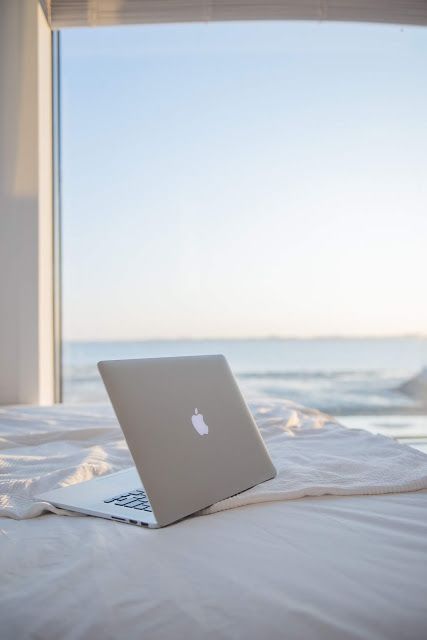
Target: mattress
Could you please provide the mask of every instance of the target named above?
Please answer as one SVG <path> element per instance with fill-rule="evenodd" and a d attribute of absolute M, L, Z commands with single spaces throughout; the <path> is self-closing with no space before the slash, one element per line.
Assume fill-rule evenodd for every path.
<path fill-rule="evenodd" d="M 0 615 L 2 640 L 32 638 L 147 638 L 151 639 L 212 638 L 331 640 L 347 638 L 424 639 L 427 635 L 427 490 L 377 495 L 323 496 L 258 502 L 190 518 L 164 529 L 154 531 L 86 516 L 65 517 L 51 513 L 25 520 L 0 517 L 0 546 L 1 552 Z M 45 418 L 57 424 L 61 420 L 65 440 L 67 425 L 76 424 L 77 409 L 43 409 Z M 25 430 L 37 429 L 41 413 L 26 411 Z M 15 411 L 17 420 L 24 420 L 21 407 L 2 417 L 5 431 Z M 18 434 L 13 445 L 18 458 L 22 445 Z M 44 444 L 58 452 L 60 441 Z M 122 455 L 118 442 L 115 453 Z M 102 465 L 102 452 L 96 452 Z"/>

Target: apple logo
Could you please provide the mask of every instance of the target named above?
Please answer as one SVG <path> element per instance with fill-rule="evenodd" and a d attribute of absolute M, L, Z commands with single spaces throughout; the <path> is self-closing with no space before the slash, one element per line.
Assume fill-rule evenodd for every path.
<path fill-rule="evenodd" d="M 209 430 L 208 425 L 204 422 L 204 418 L 202 414 L 199 413 L 197 408 L 195 408 L 195 413 L 191 418 L 193 426 L 197 432 L 201 435 L 207 435 Z"/>

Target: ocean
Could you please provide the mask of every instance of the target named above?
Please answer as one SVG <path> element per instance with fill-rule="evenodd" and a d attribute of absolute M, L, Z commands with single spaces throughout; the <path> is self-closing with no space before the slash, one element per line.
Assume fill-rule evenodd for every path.
<path fill-rule="evenodd" d="M 427 365 L 427 337 L 403 337 L 382 339 L 367 338 L 289 339 L 197 340 L 158 340 L 131 342 L 65 342 L 63 346 L 63 400 L 68 403 L 91 402 L 106 402 L 107 397 L 96 367 L 97 360 L 108 359 L 170 356 L 223 353 L 228 359 L 246 398 L 268 401 L 284 399 L 337 416 L 350 426 L 365 426 L 373 430 L 399 436 L 427 436 L 427 380 L 422 372 Z"/>

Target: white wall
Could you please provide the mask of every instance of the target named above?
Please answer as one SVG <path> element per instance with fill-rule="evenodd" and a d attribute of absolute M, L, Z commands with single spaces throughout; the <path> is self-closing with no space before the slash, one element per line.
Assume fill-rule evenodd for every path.
<path fill-rule="evenodd" d="M 51 65 L 51 33 L 37 0 L 0 0 L 0 403 L 48 403 L 53 401 L 54 376 L 53 339 L 52 191 Z"/>

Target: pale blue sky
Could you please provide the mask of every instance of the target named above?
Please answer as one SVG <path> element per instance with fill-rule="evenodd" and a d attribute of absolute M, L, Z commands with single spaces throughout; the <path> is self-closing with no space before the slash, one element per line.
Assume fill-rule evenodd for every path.
<path fill-rule="evenodd" d="M 62 33 L 63 97 L 63 246 L 64 336 L 68 339 L 124 339 L 237 336 L 384 335 L 427 332 L 427 303 L 425 299 L 427 264 L 427 29 L 390 26 L 278 22 L 144 26 L 90 30 L 70 30 Z"/>

